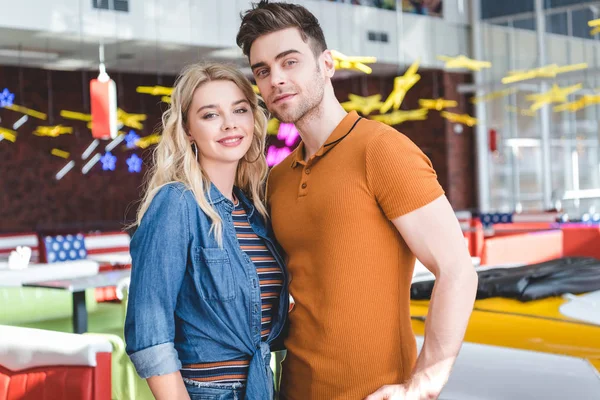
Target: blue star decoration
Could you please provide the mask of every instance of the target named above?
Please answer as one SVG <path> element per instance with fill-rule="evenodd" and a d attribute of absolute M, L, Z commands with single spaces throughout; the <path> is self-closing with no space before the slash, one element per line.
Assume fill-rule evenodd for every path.
<path fill-rule="evenodd" d="M 128 149 L 132 149 L 136 147 L 136 145 L 137 141 L 141 138 L 132 130 L 130 130 L 128 134 L 125 137 L 126 145 Z"/>
<path fill-rule="evenodd" d="M 13 103 L 15 95 L 12 93 L 6 88 L 1 92 L 0 93 L 0 108 L 9 107 L 13 105 Z"/>
<path fill-rule="evenodd" d="M 113 155 L 109 152 L 106 152 L 101 158 L 100 160 L 102 164 L 102 169 L 105 171 L 110 171 L 108 170 L 114 171 L 116 167 L 116 163 L 117 157 Z"/>
<path fill-rule="evenodd" d="M 142 164 L 142 159 L 135 154 L 134 154 L 126 160 L 127 164 L 129 168 L 129 172 L 134 173 L 139 173 L 141 172 Z"/>

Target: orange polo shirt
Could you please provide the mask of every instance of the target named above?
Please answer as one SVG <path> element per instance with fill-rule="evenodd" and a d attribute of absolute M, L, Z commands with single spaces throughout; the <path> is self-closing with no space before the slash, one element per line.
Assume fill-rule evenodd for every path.
<path fill-rule="evenodd" d="M 415 258 L 391 220 L 426 205 L 444 193 L 428 158 L 405 136 L 387 125 L 360 117 L 352 111 L 339 124 L 322 147 L 308 162 L 304 162 L 304 147 L 302 142 L 293 153 L 271 171 L 268 186 L 268 198 L 275 235 L 288 256 L 288 267 L 291 275 L 290 290 L 296 305 L 289 315 L 290 331 L 285 343 L 288 352 L 283 367 L 281 394 L 283 400 L 360 400 L 386 384 L 400 383 L 409 378 L 416 359 L 416 346 L 409 312 L 410 288 Z"/>

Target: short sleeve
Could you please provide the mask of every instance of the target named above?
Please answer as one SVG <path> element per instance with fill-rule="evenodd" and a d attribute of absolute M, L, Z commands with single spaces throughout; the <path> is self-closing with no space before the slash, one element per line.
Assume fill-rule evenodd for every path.
<path fill-rule="evenodd" d="M 366 147 L 366 173 L 368 185 L 387 218 L 391 220 L 415 210 L 431 202 L 445 193 L 438 181 L 436 173 L 428 157 L 407 137 L 394 129 L 389 128 L 375 134 Z"/>

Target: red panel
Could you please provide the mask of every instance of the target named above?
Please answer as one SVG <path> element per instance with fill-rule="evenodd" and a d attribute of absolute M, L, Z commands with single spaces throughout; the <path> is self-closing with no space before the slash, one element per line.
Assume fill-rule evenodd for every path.
<path fill-rule="evenodd" d="M 70 400 L 74 399 L 83 400 L 96 400 L 92 397 L 93 393 L 95 368 L 79 366 L 52 366 L 35 368 L 14 372 L 0 365 L 0 400 Z M 110 394 L 110 374 L 108 389 Z M 110 353 L 101 353 L 107 354 L 110 362 Z M 101 399 L 109 400 L 110 396 Z"/>
<path fill-rule="evenodd" d="M 564 242 L 564 252 L 565 256 L 569 256 L 592 257 L 600 259 L 600 227 L 596 226 L 566 225 L 561 227 L 563 232 Z"/>
<path fill-rule="evenodd" d="M 532 264 L 562 257 L 563 255 L 563 236 L 561 231 L 551 231 L 530 233 L 499 237 L 493 237 L 485 239 L 481 263 L 483 265 L 490 265 L 513 264 L 517 263 Z"/>
<path fill-rule="evenodd" d="M 111 353 L 97 353 L 96 358 L 97 366 L 94 371 L 94 384 L 93 388 L 94 394 L 93 400 L 110 400 L 112 388 L 111 385 Z"/>

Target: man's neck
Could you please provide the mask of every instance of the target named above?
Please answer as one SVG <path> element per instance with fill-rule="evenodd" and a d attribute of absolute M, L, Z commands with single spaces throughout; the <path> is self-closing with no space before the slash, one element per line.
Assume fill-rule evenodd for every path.
<path fill-rule="evenodd" d="M 327 139 L 347 114 L 347 113 L 334 97 L 328 101 L 325 99 L 317 109 L 313 110 L 312 115 L 307 115 L 301 120 L 297 121 L 295 125 L 298 130 L 304 144 L 304 159 L 308 161 L 325 143 Z"/>

